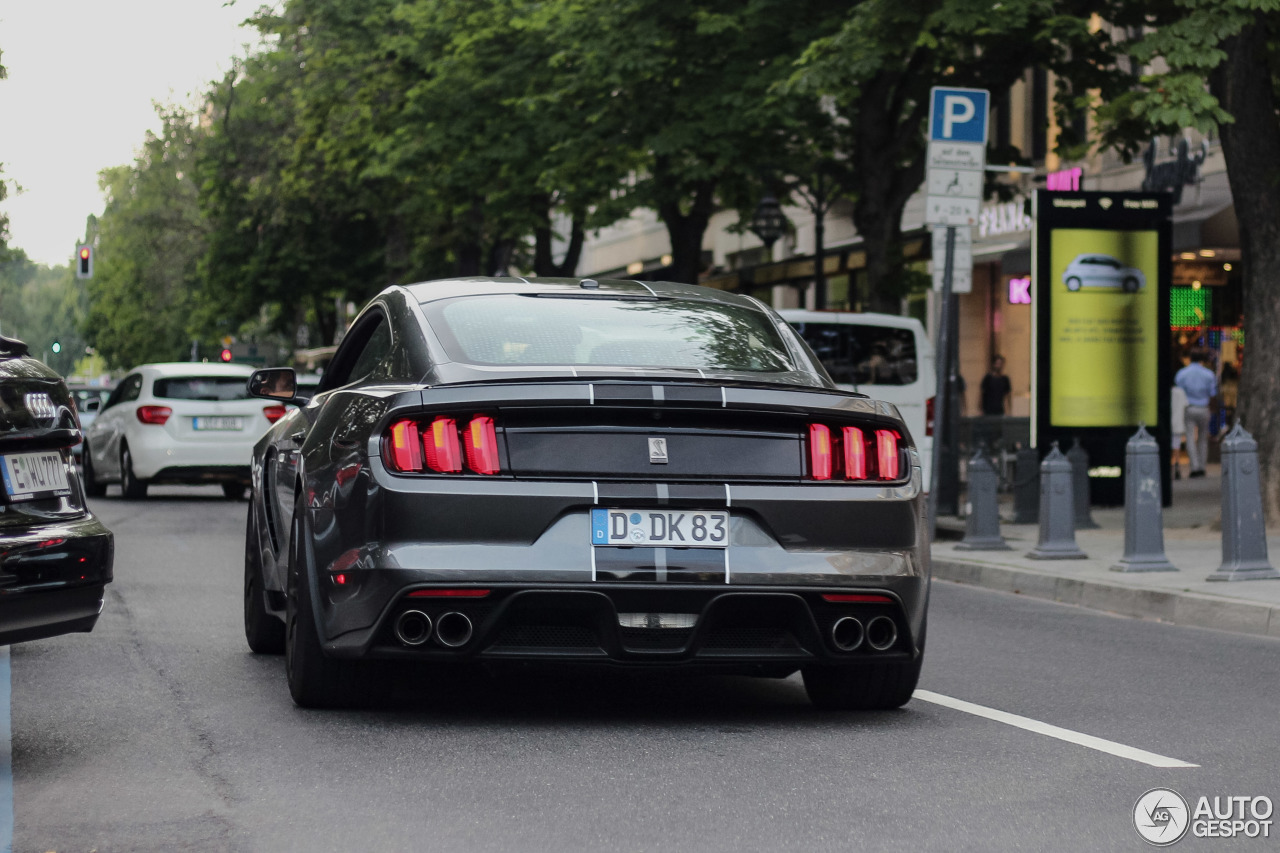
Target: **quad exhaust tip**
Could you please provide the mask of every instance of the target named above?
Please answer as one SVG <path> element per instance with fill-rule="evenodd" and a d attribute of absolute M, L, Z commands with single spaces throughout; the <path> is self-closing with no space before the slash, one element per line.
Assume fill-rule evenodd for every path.
<path fill-rule="evenodd" d="M 420 646 L 428 640 L 432 634 L 433 624 L 432 619 L 426 614 L 417 610 L 408 610 L 401 614 L 397 619 L 394 627 L 395 635 L 404 645 L 412 647 Z"/>
<path fill-rule="evenodd" d="M 832 626 L 830 634 L 833 645 L 841 651 L 850 652 L 855 650 L 862 645 L 865 635 L 864 627 L 860 621 L 853 617 L 846 616 L 839 619 Z"/>
<path fill-rule="evenodd" d="M 447 648 L 458 648 L 466 644 L 473 636 L 473 626 L 470 618 L 461 612 L 451 611 L 443 614 L 438 618 L 435 635 L 438 643 Z"/>
<path fill-rule="evenodd" d="M 885 651 L 894 645 L 898 636 L 898 630 L 894 620 L 886 616 L 877 616 L 868 623 L 866 629 L 866 639 L 869 646 L 876 651 Z"/>

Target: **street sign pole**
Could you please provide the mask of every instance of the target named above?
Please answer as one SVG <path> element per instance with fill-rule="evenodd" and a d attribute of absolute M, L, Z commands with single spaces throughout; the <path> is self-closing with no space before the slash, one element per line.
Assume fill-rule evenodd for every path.
<path fill-rule="evenodd" d="M 951 350 L 950 341 L 952 302 L 952 282 L 954 271 L 954 254 L 956 235 L 956 226 L 946 226 L 946 244 L 939 324 L 939 338 L 937 350 L 937 368 L 934 416 L 934 440 L 932 444 L 931 477 L 928 508 L 928 524 L 931 538 L 936 535 L 939 475 L 943 448 L 943 425 L 948 422 L 950 396 Z"/>

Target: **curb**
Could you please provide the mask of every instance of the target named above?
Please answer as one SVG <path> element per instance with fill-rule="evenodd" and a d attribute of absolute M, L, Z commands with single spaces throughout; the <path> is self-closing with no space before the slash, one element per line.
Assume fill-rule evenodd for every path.
<path fill-rule="evenodd" d="M 1280 638 L 1280 606 L 1227 599 L 1197 593 L 1138 588 L 1089 580 L 1072 578 L 1025 569 L 937 558 L 932 559 L 933 577 L 939 579 L 1137 618 L 1161 621 L 1169 624 Z"/>

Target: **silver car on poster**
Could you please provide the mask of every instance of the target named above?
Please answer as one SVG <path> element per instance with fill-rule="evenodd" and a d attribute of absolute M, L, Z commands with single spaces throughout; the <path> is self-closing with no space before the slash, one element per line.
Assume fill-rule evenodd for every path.
<path fill-rule="evenodd" d="M 1062 281 L 1069 291 L 1076 292 L 1085 287 L 1108 288 L 1118 288 L 1127 293 L 1135 293 L 1146 286 L 1145 274 L 1140 269 L 1126 266 L 1115 257 L 1104 254 L 1079 254 L 1067 266 L 1062 275 Z"/>

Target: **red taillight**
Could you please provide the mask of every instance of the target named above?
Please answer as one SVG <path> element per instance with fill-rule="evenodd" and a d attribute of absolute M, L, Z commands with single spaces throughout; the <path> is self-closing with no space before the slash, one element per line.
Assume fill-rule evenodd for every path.
<path fill-rule="evenodd" d="M 895 480 L 899 478 L 899 464 L 898 437 L 896 433 L 890 430 L 876 430 L 876 436 L 878 475 L 880 480 Z"/>
<path fill-rule="evenodd" d="M 867 466 L 866 447 L 863 432 L 860 428 L 852 427 L 842 427 L 845 478 L 852 480 L 867 480 Z"/>
<path fill-rule="evenodd" d="M 893 603 L 893 599 L 887 596 L 871 594 L 823 594 L 822 597 L 825 601 L 832 603 Z"/>
<path fill-rule="evenodd" d="M 141 423 L 155 425 L 164 425 L 172 414 L 172 409 L 164 406 L 144 405 L 136 408 L 136 417 Z"/>
<path fill-rule="evenodd" d="M 461 453 L 456 422 L 453 418 L 437 417 L 432 423 L 425 441 L 426 458 L 427 466 L 433 470 L 442 473 L 461 473 Z"/>
<path fill-rule="evenodd" d="M 827 426 L 819 424 L 809 424 L 810 478 L 816 480 L 829 480 L 832 475 L 832 451 L 830 430 Z"/>
<path fill-rule="evenodd" d="M 407 597 L 420 598 L 446 597 L 453 598 L 485 598 L 489 593 L 489 589 L 429 589 L 427 590 L 417 590 L 409 593 Z"/>
<path fill-rule="evenodd" d="M 345 585 L 347 580 L 345 574 L 338 574 L 333 576 L 333 580 L 335 584 L 340 585 Z"/>
<path fill-rule="evenodd" d="M 925 435 L 931 438 L 934 434 L 935 420 L 935 397 L 929 397 L 926 402 L 926 414 Z"/>
<path fill-rule="evenodd" d="M 465 432 L 464 440 L 467 466 L 475 472 L 486 475 L 497 474 L 500 470 L 494 421 L 491 417 L 476 415 L 470 422 Z"/>
<path fill-rule="evenodd" d="M 422 460 L 422 443 L 416 422 L 409 420 L 401 420 L 392 424 L 390 432 L 390 461 L 393 468 L 402 472 L 421 471 L 423 467 Z"/>
<path fill-rule="evenodd" d="M 287 413 L 286 407 L 282 405 L 272 405 L 264 407 L 263 413 L 270 423 L 275 423 Z"/>

